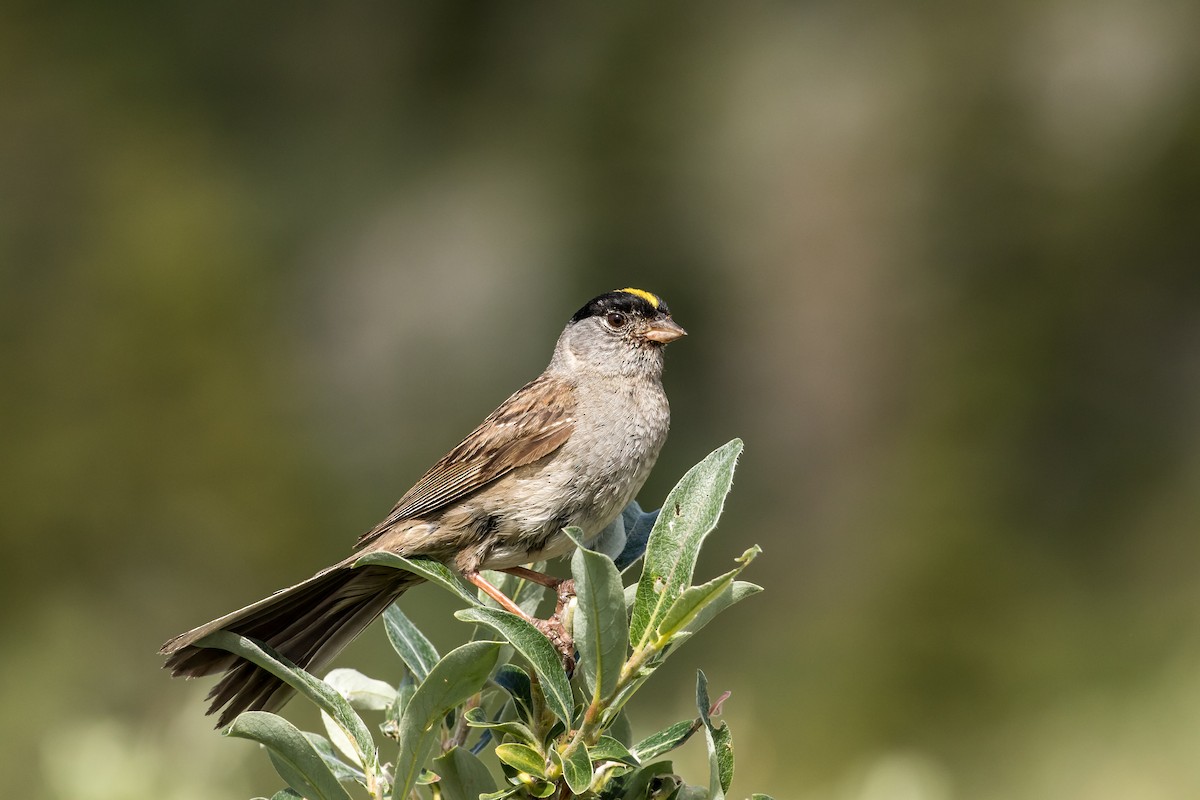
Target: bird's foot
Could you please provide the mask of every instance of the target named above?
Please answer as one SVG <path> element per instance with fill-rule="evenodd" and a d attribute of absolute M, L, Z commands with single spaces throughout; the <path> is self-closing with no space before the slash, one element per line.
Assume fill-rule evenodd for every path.
<path fill-rule="evenodd" d="M 568 676 L 572 676 L 576 663 L 574 641 L 557 612 L 549 618 L 544 620 L 539 619 L 533 621 L 534 626 L 547 637 L 557 652 Z"/>
<path fill-rule="evenodd" d="M 549 640 L 558 652 L 568 676 L 572 675 L 576 664 L 576 652 L 572 636 L 568 627 L 571 601 L 575 598 L 574 580 L 569 579 L 556 581 L 557 604 L 554 612 L 547 620 L 536 620 L 534 624 Z"/>
<path fill-rule="evenodd" d="M 571 601 L 575 596 L 574 580 L 560 579 L 522 568 L 512 568 L 505 571 L 523 578 L 530 579 L 543 586 L 555 589 L 557 597 L 556 609 L 550 617 L 544 620 L 533 618 L 499 590 L 476 572 L 466 573 L 467 579 L 495 599 L 502 607 L 526 620 L 547 637 L 558 653 L 568 676 L 572 675 L 576 663 L 574 642 L 568 628 L 568 617 Z"/>
<path fill-rule="evenodd" d="M 575 584 L 573 579 L 562 579 L 555 587 L 557 594 L 556 616 L 561 613 L 576 595 L 575 590 Z"/>

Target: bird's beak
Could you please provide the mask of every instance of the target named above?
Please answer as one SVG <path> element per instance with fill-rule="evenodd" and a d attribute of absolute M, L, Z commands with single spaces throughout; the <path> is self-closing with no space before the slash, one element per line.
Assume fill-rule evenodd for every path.
<path fill-rule="evenodd" d="M 685 330 L 668 316 L 656 320 L 650 324 L 643 334 L 643 338 L 662 344 L 669 343 L 687 335 Z"/>

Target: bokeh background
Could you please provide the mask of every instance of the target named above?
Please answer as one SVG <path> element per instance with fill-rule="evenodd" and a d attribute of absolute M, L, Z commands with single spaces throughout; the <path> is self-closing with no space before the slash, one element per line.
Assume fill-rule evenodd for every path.
<path fill-rule="evenodd" d="M 700 571 L 712 575 L 756 541 L 767 551 L 748 576 L 768 587 L 674 657 L 634 716 L 641 732 L 689 716 L 695 667 L 733 696 L 726 706 L 739 754 L 734 794 L 825 800 L 1200 797 L 1200 47 L 1200 6 L 1185 0 L 1052 0 L 998 4 L 839 2 L 480 4 L 441 0 L 392 4 L 7 3 L 0 16 L 0 732 L 6 796 L 82 800 L 267 796 L 280 785 L 252 744 L 219 738 L 200 715 L 204 686 L 167 680 L 154 653 L 162 640 L 339 559 L 424 469 L 512 390 L 541 370 L 562 322 L 592 294 L 630 284 L 662 293 L 692 335 L 668 352 L 674 433 L 641 499 L 655 506 L 685 468 L 735 435 L 748 445 L 725 516 Z M 437 590 L 422 588 L 405 606 L 447 646 L 464 633 Z M 379 675 L 392 667 L 382 632 L 370 631 L 342 660 Z M 695 782 L 706 780 L 700 743 L 678 761 Z"/>

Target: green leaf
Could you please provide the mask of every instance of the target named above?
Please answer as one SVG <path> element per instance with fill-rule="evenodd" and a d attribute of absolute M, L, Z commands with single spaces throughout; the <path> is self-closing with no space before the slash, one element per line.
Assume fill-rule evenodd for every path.
<path fill-rule="evenodd" d="M 627 538 L 624 521 L 625 510 L 588 542 L 587 548 L 596 552 L 606 555 L 615 560 L 625 549 Z M 578 536 L 572 536 L 573 539 L 578 539 Z"/>
<path fill-rule="evenodd" d="M 302 796 L 291 789 L 283 789 L 272 796 L 271 800 L 305 800 Z"/>
<path fill-rule="evenodd" d="M 729 790 L 733 775 L 734 767 L 734 761 L 732 737 L 728 724 L 723 722 L 719 728 L 707 727 L 706 732 L 710 763 L 710 784 L 709 793 L 712 800 L 721 800 Z"/>
<path fill-rule="evenodd" d="M 612 560 L 623 574 L 643 556 L 647 545 L 649 534 L 661 510 L 643 512 L 636 501 L 632 501 L 622 512 L 621 516 L 625 537 L 625 548 Z"/>
<path fill-rule="evenodd" d="M 357 560 L 353 566 L 357 567 L 365 565 L 381 565 L 414 573 L 446 589 L 471 605 L 479 605 L 479 602 L 473 593 L 467 589 L 457 575 L 442 563 L 430 559 L 420 558 L 409 559 L 387 551 L 372 551 Z"/>
<path fill-rule="evenodd" d="M 519 786 L 513 786 L 480 796 L 479 800 L 503 800 L 514 795 L 523 788 Z"/>
<path fill-rule="evenodd" d="M 388 738 L 398 741 L 399 735 L 399 725 L 404 712 L 416 688 L 416 684 L 411 672 L 403 677 L 397 689 L 396 699 L 386 712 L 385 720 L 381 725 L 381 730 Z"/>
<path fill-rule="evenodd" d="M 363 771 L 357 767 L 348 764 L 339 758 L 330 740 L 316 733 L 304 731 L 303 735 L 320 755 L 339 781 L 344 783 L 355 781 L 365 784 L 366 779 Z"/>
<path fill-rule="evenodd" d="M 388 683 L 371 678 L 354 669 L 339 668 L 331 671 L 324 678 L 325 682 L 331 686 L 357 710 L 384 710 L 396 700 L 397 690 Z"/>
<path fill-rule="evenodd" d="M 362 757 L 358 752 L 355 744 L 337 722 L 324 711 L 320 711 L 320 716 L 331 743 L 339 751 L 353 764 L 359 767 L 363 767 Z"/>
<path fill-rule="evenodd" d="M 516 743 L 505 743 L 497 746 L 494 752 L 501 761 L 519 771 L 540 778 L 546 778 L 546 768 L 545 759 L 539 751 L 527 745 Z"/>
<path fill-rule="evenodd" d="M 555 749 L 551 751 L 551 756 L 560 767 L 569 788 L 576 794 L 582 794 L 589 788 L 593 777 L 593 766 L 586 746 L 581 742 L 576 742 L 561 752 Z"/>
<path fill-rule="evenodd" d="M 570 726 L 573 706 L 570 685 L 558 653 L 548 639 L 531 624 L 511 613 L 495 609 L 477 607 L 458 611 L 454 614 L 460 620 L 487 625 L 502 635 L 530 664 L 538 676 L 548 707 L 566 726 Z"/>
<path fill-rule="evenodd" d="M 710 778 L 709 793 L 712 800 L 723 800 L 732 780 L 733 762 L 732 737 L 727 724 L 722 723 L 720 728 L 715 727 L 710 715 L 710 700 L 707 679 L 702 670 L 698 670 L 697 677 L 696 699 L 701 721 L 704 725 L 710 764 Z"/>
<path fill-rule="evenodd" d="M 633 736 L 632 727 L 627 716 L 623 711 L 619 711 L 616 716 L 607 726 L 608 735 L 615 739 L 623 745 L 627 747 L 631 746 L 633 742 Z"/>
<path fill-rule="evenodd" d="M 732 584 L 699 612 L 684 628 L 676 637 L 677 642 L 682 633 L 689 637 L 697 632 L 710 622 L 716 615 L 740 601 L 763 591 L 762 587 L 749 582 L 735 580 Z"/>
<path fill-rule="evenodd" d="M 350 800 L 350 796 L 313 746 L 295 726 L 275 714 L 258 711 L 248 711 L 239 715 L 225 732 L 226 735 L 256 741 L 268 748 L 273 765 L 288 786 L 309 800 Z"/>
<path fill-rule="evenodd" d="M 666 641 L 689 625 L 724 593 L 729 589 L 735 579 L 754 559 L 762 550 L 755 544 L 738 558 L 739 566 L 728 572 L 701 585 L 687 588 L 672 605 L 659 624 L 656 633 Z"/>
<path fill-rule="evenodd" d="M 503 664 L 492 677 L 493 682 L 502 688 L 512 697 L 517 713 L 527 722 L 531 722 L 533 705 L 531 680 L 527 672 L 519 666 L 512 664 Z"/>
<path fill-rule="evenodd" d="M 633 754 L 640 762 L 646 762 L 658 757 L 684 744 L 700 727 L 700 723 L 692 720 L 685 720 L 676 723 L 647 737 L 635 745 L 632 749 Z"/>
<path fill-rule="evenodd" d="M 608 698 L 615 690 L 627 653 L 628 630 L 623 599 L 623 589 L 618 571 L 610 558 L 579 546 L 572 555 L 572 573 L 575 583 L 577 606 L 573 620 L 575 645 L 578 650 L 585 683 L 594 700 Z M 577 528 L 568 528 L 567 533 L 577 540 L 577 535 L 583 533 Z"/>
<path fill-rule="evenodd" d="M 701 722 L 706 726 L 711 726 L 710 714 L 711 704 L 708 688 L 708 683 L 705 673 L 701 670 L 697 670 L 696 702 Z"/>
<path fill-rule="evenodd" d="M 421 769 L 439 738 L 438 723 L 447 712 L 473 695 L 481 689 L 497 660 L 501 646 L 499 642 L 471 642 L 451 651 L 435 665 L 428 676 L 417 688 L 404 711 L 399 728 L 399 752 L 396 759 L 393 798 L 405 800 L 420 776 Z"/>
<path fill-rule="evenodd" d="M 593 762 L 598 763 L 602 761 L 614 761 L 635 766 L 638 765 L 638 759 L 632 754 L 628 748 L 615 738 L 608 736 L 602 736 L 595 745 L 589 748 L 589 754 Z"/>
<path fill-rule="evenodd" d="M 736 461 L 743 448 L 742 440 L 734 439 L 712 453 L 689 471 L 669 493 L 650 536 L 631 617 L 630 640 L 635 648 L 643 647 L 650 641 L 665 615 L 691 581 L 699 551 L 704 539 L 715 527 L 731 484 Z"/>
<path fill-rule="evenodd" d="M 473 753 L 461 747 L 455 747 L 433 760 L 434 770 L 440 777 L 438 785 L 445 800 L 477 800 L 481 794 L 496 792 L 496 784 L 486 766 Z"/>
<path fill-rule="evenodd" d="M 218 631 L 199 640 L 196 645 L 222 649 L 234 653 L 259 666 L 279 678 L 305 696 L 333 718 L 353 740 L 364 762 L 371 762 L 377 758 L 375 744 L 368 728 L 346 700 L 333 688 L 292 663 L 273 650 L 250 639 L 227 631 Z"/>
<path fill-rule="evenodd" d="M 730 587 L 738 571 L 734 570 L 698 586 L 689 587 L 683 592 L 667 612 L 660 623 L 656 632 L 664 645 L 674 635 L 695 619 L 702 610 L 716 600 L 718 596 Z"/>
<path fill-rule="evenodd" d="M 683 782 L 674 774 L 672 762 L 665 761 L 648 765 L 630 774 L 624 781 L 623 800 L 644 800 L 669 797 Z"/>
<path fill-rule="evenodd" d="M 490 729 L 502 736 L 506 735 L 511 736 L 524 743 L 537 748 L 541 743 L 538 738 L 527 725 L 516 721 L 501 721 L 493 722 L 488 720 L 482 708 L 476 707 L 466 711 L 465 718 L 468 725 L 473 728 Z"/>
<path fill-rule="evenodd" d="M 553 796 L 557 791 L 557 786 L 555 782 L 542 781 L 535 778 L 531 778 L 523 783 L 525 790 L 531 797 L 544 799 Z"/>
<path fill-rule="evenodd" d="M 430 641 L 403 612 L 397 603 L 392 603 L 384 612 L 383 617 L 387 636 L 394 649 L 410 672 L 419 681 L 424 680 L 440 657 L 435 647 Z"/>

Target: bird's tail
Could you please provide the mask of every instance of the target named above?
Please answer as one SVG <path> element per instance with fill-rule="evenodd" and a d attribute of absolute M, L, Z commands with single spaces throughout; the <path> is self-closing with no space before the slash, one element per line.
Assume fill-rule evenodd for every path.
<path fill-rule="evenodd" d="M 229 631 L 266 644 L 297 665 L 313 672 L 325 666 L 394 600 L 422 579 L 412 573 L 381 566 L 352 567 L 347 561 L 319 573 L 297 585 L 279 591 L 262 600 L 169 640 L 159 652 L 168 657 L 164 666 L 175 676 L 197 677 L 225 672 L 208 696 L 212 701 L 207 714 L 222 710 L 217 727 L 223 727 L 245 710 L 277 710 L 287 702 L 294 690 L 272 674 L 227 651 L 199 646 L 195 642 L 216 631 Z"/>

